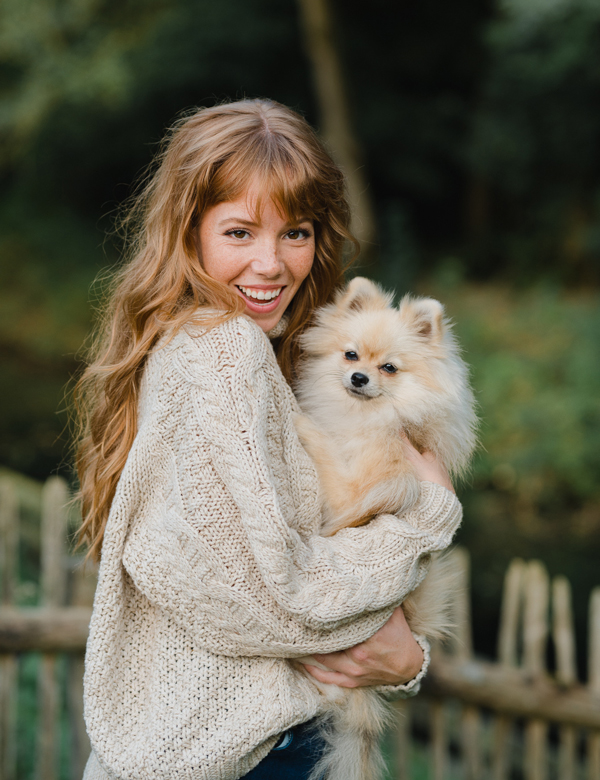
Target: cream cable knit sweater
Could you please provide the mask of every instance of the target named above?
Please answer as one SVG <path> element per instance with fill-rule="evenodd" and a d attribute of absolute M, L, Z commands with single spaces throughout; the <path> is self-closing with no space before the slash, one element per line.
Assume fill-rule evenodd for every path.
<path fill-rule="evenodd" d="M 440 486 L 423 482 L 420 504 L 402 518 L 383 514 L 365 527 L 343 530 L 330 539 L 318 536 L 320 518 L 316 472 L 295 433 L 292 417 L 297 403 L 280 372 L 267 336 L 251 321 L 243 316 L 207 331 L 190 326 L 150 356 L 141 385 L 138 433 L 120 479 L 107 526 L 86 658 L 85 715 L 93 749 L 84 780 L 167 778 L 171 780 L 235 780 L 251 770 L 272 748 L 279 733 L 320 713 L 321 701 L 315 686 L 284 659 L 346 648 L 367 639 L 387 621 L 392 611 L 425 575 L 429 553 L 447 547 L 462 517 L 457 498 Z M 416 681 L 391 689 L 409 695 L 418 689 Z"/>

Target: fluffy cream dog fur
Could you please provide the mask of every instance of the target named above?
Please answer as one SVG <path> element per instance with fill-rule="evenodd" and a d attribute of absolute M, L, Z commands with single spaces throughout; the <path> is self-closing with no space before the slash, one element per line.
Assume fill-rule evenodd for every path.
<path fill-rule="evenodd" d="M 454 477 L 464 474 L 476 443 L 476 416 L 467 371 L 441 304 L 434 299 L 405 297 L 397 309 L 392 306 L 391 297 L 367 279 L 355 278 L 333 303 L 317 311 L 316 324 L 303 335 L 304 358 L 296 391 L 303 413 L 295 419 L 299 436 L 314 462 L 320 478 L 323 508 L 322 535 L 331 535 L 346 527 L 363 525 L 380 513 L 404 513 L 419 499 L 419 482 L 405 453 L 401 432 L 405 433 L 417 449 L 432 451 Z M 368 688 L 346 689 L 317 683 L 332 705 L 322 731 L 330 746 L 312 776 L 329 780 L 376 780 L 382 772 L 382 761 L 378 745 L 387 714 L 384 700 Z M 411 630 L 434 639 L 444 635 L 448 630 L 447 597 L 450 585 L 447 566 L 434 562 L 426 579 L 402 604 Z"/>

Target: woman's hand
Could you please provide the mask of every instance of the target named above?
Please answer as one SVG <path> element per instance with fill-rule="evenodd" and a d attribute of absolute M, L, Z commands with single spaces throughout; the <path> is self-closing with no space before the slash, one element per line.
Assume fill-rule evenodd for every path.
<path fill-rule="evenodd" d="M 315 660 L 327 667 L 328 671 L 305 663 L 305 668 L 314 678 L 321 682 L 351 688 L 388 684 L 395 685 L 408 682 L 418 674 L 423 664 L 423 651 L 412 635 L 401 607 L 397 607 L 388 622 L 371 637 L 364 642 L 341 652 L 313 655 Z"/>
<path fill-rule="evenodd" d="M 405 453 L 407 458 L 414 466 L 417 478 L 421 481 L 426 481 L 438 484 L 452 492 L 455 492 L 447 471 L 443 465 L 439 463 L 435 455 L 429 451 L 419 452 L 410 441 L 406 435 L 402 433 L 403 444 Z"/>

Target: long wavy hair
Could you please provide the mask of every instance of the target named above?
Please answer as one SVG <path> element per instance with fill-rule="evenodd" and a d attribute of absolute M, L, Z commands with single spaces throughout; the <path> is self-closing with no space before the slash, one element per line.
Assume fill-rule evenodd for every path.
<path fill-rule="evenodd" d="M 196 110 L 180 119 L 167 134 L 160 152 L 122 219 L 126 251 L 125 262 L 114 275 L 96 333 L 89 350 L 87 366 L 74 391 L 78 433 L 76 455 L 82 514 L 79 543 L 87 543 L 90 555 L 99 560 L 105 526 L 118 481 L 137 431 L 138 388 L 147 356 L 164 334 L 173 334 L 193 317 L 214 325 L 242 313 L 245 302 L 228 287 L 205 274 L 195 243 L 196 230 L 206 210 L 224 201 L 234 200 L 256 184 L 262 201 L 272 199 L 290 220 L 312 218 L 315 232 L 315 258 L 312 268 L 287 309 L 288 325 L 276 347 L 279 366 L 289 382 L 300 354 L 299 337 L 309 323 L 313 309 L 330 301 L 342 278 L 344 249 L 347 245 L 359 246 L 349 231 L 350 215 L 343 176 L 307 122 L 293 110 L 269 100 L 245 100 Z"/>

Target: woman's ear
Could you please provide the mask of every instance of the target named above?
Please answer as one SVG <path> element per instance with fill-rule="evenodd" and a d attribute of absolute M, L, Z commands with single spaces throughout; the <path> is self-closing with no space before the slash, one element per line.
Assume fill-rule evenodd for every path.
<path fill-rule="evenodd" d="M 434 342 L 440 342 L 444 332 L 444 308 L 440 302 L 431 298 L 412 298 L 406 295 L 402 300 L 399 307 L 400 315 L 410 326 L 420 336 Z"/>
<path fill-rule="evenodd" d="M 363 277 L 354 277 L 346 288 L 339 292 L 335 300 L 336 307 L 344 311 L 360 311 L 364 309 L 384 309 L 391 306 L 392 296 L 384 291 L 374 283 L 368 279 Z"/>

